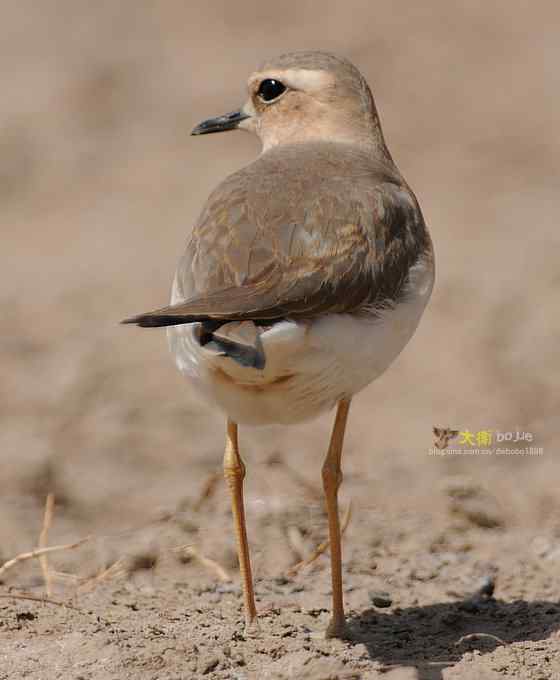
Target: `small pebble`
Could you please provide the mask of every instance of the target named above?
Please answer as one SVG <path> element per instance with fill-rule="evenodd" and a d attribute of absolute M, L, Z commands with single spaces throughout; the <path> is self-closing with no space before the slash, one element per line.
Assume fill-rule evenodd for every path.
<path fill-rule="evenodd" d="M 210 655 L 199 660 L 198 666 L 200 674 L 205 675 L 211 672 L 216 669 L 219 664 L 219 657 L 212 655 Z"/>
<path fill-rule="evenodd" d="M 287 585 L 291 581 L 286 577 L 282 575 L 274 578 L 273 581 L 276 585 L 280 586 Z"/>
<path fill-rule="evenodd" d="M 475 593 L 480 597 L 485 598 L 489 598 L 493 597 L 495 589 L 496 582 L 494 576 L 487 575 L 483 578 L 481 583 L 479 587 Z"/>
<path fill-rule="evenodd" d="M 385 592 L 381 591 L 369 591 L 369 597 L 371 602 L 375 607 L 382 608 L 386 608 L 392 606 L 393 601 L 389 594 Z"/>

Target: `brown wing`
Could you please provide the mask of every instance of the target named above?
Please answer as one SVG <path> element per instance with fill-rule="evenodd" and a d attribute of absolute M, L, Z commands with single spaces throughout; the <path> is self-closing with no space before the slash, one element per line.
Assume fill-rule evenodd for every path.
<path fill-rule="evenodd" d="M 365 158 L 352 153 L 345 167 L 338 154 L 336 162 L 328 152 L 316 152 L 312 160 L 276 157 L 272 168 L 259 161 L 231 177 L 212 194 L 197 224 L 177 273 L 175 285 L 184 302 L 127 319 L 124 323 L 135 323 L 141 326 L 166 326 L 210 320 L 223 321 L 240 320 L 271 321 L 282 318 L 303 319 L 329 313 L 353 312 L 366 304 L 379 304 L 398 297 L 411 266 L 427 246 L 426 230 L 414 196 L 399 178 L 382 171 Z M 287 171 L 290 166 L 308 170 L 296 176 Z"/>

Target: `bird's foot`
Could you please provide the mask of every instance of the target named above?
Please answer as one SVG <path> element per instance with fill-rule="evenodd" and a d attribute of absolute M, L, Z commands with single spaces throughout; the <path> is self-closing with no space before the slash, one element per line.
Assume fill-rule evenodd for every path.
<path fill-rule="evenodd" d="M 347 626 L 344 618 L 336 619 L 332 618 L 326 630 L 325 634 L 325 638 L 329 639 L 333 638 L 344 639 L 348 639 L 350 636 L 350 632 Z"/>
<path fill-rule="evenodd" d="M 246 638 L 253 638 L 257 637 L 260 633 L 260 626 L 257 615 L 250 619 L 247 617 L 245 624 L 245 629 L 244 633 Z"/>

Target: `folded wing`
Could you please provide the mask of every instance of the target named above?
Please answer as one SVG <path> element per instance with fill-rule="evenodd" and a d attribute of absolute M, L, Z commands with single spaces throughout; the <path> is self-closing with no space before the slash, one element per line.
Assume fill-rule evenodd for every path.
<path fill-rule="evenodd" d="M 429 238 L 415 198 L 405 185 L 395 180 L 362 178 L 342 188 L 330 177 L 332 188 L 323 186 L 322 198 L 313 196 L 303 182 L 280 192 L 248 183 L 246 172 L 241 183 L 232 176 L 228 195 L 212 195 L 194 231 L 178 275 L 179 290 L 185 301 L 127 319 L 123 322 L 146 327 L 166 326 L 199 322 L 216 322 L 216 327 L 225 322 L 251 320 L 257 323 L 269 323 L 281 319 L 305 319 L 333 313 L 357 312 L 366 305 L 375 307 L 393 303 L 402 293 L 410 268 L 429 247 Z"/>

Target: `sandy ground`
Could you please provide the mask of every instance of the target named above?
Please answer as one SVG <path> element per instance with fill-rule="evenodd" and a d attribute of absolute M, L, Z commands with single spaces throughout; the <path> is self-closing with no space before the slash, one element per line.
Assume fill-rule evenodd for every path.
<path fill-rule="evenodd" d="M 51 555 L 52 602 L 39 602 L 46 589 L 37 559 L 19 563 L 0 577 L 0 679 L 248 678 L 527 679 L 560 679 L 560 517 L 558 441 L 559 234 L 558 225 L 558 12 L 555 3 L 430 3 L 405 7 L 356 2 L 288 5 L 280 16 L 270 3 L 59 2 L 3 4 L 0 125 L 0 221 L 2 238 L 0 368 L 0 563 L 37 546 L 48 492 L 57 499 L 48 541 L 53 546 L 92 536 L 87 544 Z M 165 304 L 175 263 L 203 200 L 218 180 L 256 156 L 257 142 L 240 133 L 191 140 L 189 130 L 204 117 L 232 110 L 243 101 L 245 77 L 264 56 L 295 48 L 327 48 L 352 58 L 372 84 L 390 148 L 421 202 L 436 245 L 439 280 L 418 334 L 394 366 L 352 404 L 340 505 L 353 508 L 344 541 L 345 585 L 351 640 L 324 641 L 330 597 L 327 554 L 293 575 L 289 568 L 311 554 L 327 533 L 319 482 L 332 415 L 303 427 L 241 430 L 247 467 L 247 511 L 261 617 L 259 631 L 245 637 L 228 496 L 220 479 L 224 417 L 205 405 L 173 369 L 163 333 L 117 326 L 122 317 Z M 479 433 L 509 431 L 530 432 L 540 456 L 432 455 L 434 425 Z"/>

